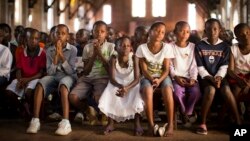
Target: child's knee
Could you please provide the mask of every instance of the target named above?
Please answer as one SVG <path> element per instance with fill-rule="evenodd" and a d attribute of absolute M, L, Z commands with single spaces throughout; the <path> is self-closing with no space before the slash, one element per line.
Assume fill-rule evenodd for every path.
<path fill-rule="evenodd" d="M 211 86 L 207 86 L 209 87 L 206 87 L 204 92 L 205 94 L 214 95 L 216 91 L 215 87 Z"/>
<path fill-rule="evenodd" d="M 72 104 L 76 102 L 78 100 L 79 100 L 78 96 L 75 94 L 69 94 L 69 100 Z"/>

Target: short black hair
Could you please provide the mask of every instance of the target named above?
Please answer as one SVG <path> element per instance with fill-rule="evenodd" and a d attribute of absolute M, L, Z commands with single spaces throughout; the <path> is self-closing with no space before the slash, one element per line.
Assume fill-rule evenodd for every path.
<path fill-rule="evenodd" d="M 234 33 L 236 37 L 238 36 L 241 29 L 245 27 L 249 28 L 248 24 L 244 23 L 240 23 L 234 27 Z"/>
<path fill-rule="evenodd" d="M 180 21 L 176 23 L 175 26 L 174 30 L 172 31 L 176 34 L 179 30 L 180 32 L 181 28 L 185 25 L 189 25 L 188 26 L 190 25 L 185 21 Z"/>
<path fill-rule="evenodd" d="M 166 29 L 166 26 L 164 22 L 158 21 L 156 22 L 154 22 L 151 26 L 149 30 L 150 31 L 159 26 L 159 25 L 163 25 Z"/>
<path fill-rule="evenodd" d="M 96 21 L 93 26 L 93 30 L 96 26 L 103 25 L 105 26 L 107 31 L 108 31 L 108 26 L 104 21 L 98 20 L 100 21 Z"/>
<path fill-rule="evenodd" d="M 67 33 L 69 33 L 69 29 L 67 25 L 63 24 L 59 24 L 56 26 L 56 30 L 58 27 L 65 27 L 67 31 Z"/>
<path fill-rule="evenodd" d="M 117 38 L 115 41 L 115 49 L 119 46 L 122 41 L 126 39 L 130 40 L 131 43 L 131 38 L 128 36 L 124 36 Z"/>
<path fill-rule="evenodd" d="M 208 19 L 205 23 L 205 28 L 209 25 L 210 25 L 215 22 L 217 22 L 220 28 L 222 29 L 222 26 L 219 20 L 214 18 L 212 18 Z"/>
<path fill-rule="evenodd" d="M 4 31 L 6 33 L 12 34 L 11 33 L 12 31 L 10 26 L 8 24 L 4 23 L 0 23 L 0 29 Z"/>

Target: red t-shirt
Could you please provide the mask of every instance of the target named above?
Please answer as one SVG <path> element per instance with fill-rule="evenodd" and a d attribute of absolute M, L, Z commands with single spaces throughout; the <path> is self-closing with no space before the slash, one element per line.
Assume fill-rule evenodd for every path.
<path fill-rule="evenodd" d="M 41 70 L 45 70 L 46 66 L 46 56 L 45 52 L 41 47 L 38 54 L 38 55 L 34 57 L 33 58 L 27 55 L 27 49 L 23 48 L 18 51 L 21 51 L 17 54 L 16 59 L 16 67 L 21 70 L 22 77 L 31 77 L 35 75 L 41 71 Z"/>

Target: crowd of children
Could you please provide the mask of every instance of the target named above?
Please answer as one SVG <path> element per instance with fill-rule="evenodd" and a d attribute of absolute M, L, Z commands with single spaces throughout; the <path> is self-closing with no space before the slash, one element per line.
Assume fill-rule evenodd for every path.
<path fill-rule="evenodd" d="M 49 35 L 32 28 L 26 28 L 18 25 L 15 30 L 15 40 L 11 41 L 11 29 L 8 24 L 0 23 L 0 87 L 6 90 L 4 97 L 6 101 L 4 107 L 24 110 L 29 117 L 30 123 L 26 133 L 37 133 L 40 128 L 40 117 L 44 99 L 52 93 L 58 94 L 62 112 L 62 117 L 54 134 L 61 135 L 68 135 L 72 130 L 69 117 L 70 109 L 75 109 L 77 117 L 84 118 L 85 113 L 92 126 L 100 120 L 105 128 L 103 132 L 106 135 L 111 133 L 115 128 L 115 122 L 123 122 L 130 119 L 134 119 L 134 135 L 139 136 L 145 134 L 140 122 L 144 111 L 148 122 L 147 136 L 174 136 L 175 108 L 179 107 L 180 112 L 183 123 L 187 125 L 196 121 L 190 120 L 193 115 L 197 116 L 194 109 L 199 100 L 201 101 L 201 108 L 198 115 L 200 119 L 196 132 L 205 136 L 208 132 L 206 120 L 216 94 L 220 96 L 224 101 L 219 104 L 226 103 L 233 116 L 234 124 L 242 125 L 241 111 L 239 107 L 241 102 L 250 101 L 250 27 L 243 22 L 233 28 L 238 44 L 232 44 L 231 39 L 221 35 L 223 28 L 218 19 L 209 19 L 205 22 L 204 39 L 196 38 L 195 43 L 191 40 L 191 32 L 189 24 L 184 21 L 177 22 L 171 35 L 174 36 L 174 40 L 169 41 L 166 25 L 162 22 L 154 22 L 148 30 L 146 26 L 138 26 L 133 37 L 123 35 L 115 36 L 115 30 L 102 21 L 96 21 L 91 32 L 85 29 L 80 29 L 75 35 L 69 32 L 67 25 L 61 24 L 52 27 Z M 166 124 L 162 127 L 154 122 L 155 91 L 160 91 L 167 116 Z M 19 99 L 25 100 L 20 104 Z M 96 114 L 92 115 L 90 110 Z"/>

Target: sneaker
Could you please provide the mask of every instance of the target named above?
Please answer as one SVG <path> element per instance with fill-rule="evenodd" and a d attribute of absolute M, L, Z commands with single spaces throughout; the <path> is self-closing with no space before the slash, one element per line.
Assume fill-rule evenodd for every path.
<path fill-rule="evenodd" d="M 161 126 L 158 130 L 159 135 L 162 137 L 164 136 L 165 131 L 168 124 L 169 123 L 165 123 L 162 128 Z"/>
<path fill-rule="evenodd" d="M 63 135 L 61 136 L 66 135 L 67 135 L 72 131 L 70 122 L 69 121 L 69 120 L 64 119 L 58 124 L 58 128 L 55 132 L 55 134 L 59 135 Z"/>
<path fill-rule="evenodd" d="M 62 116 L 58 113 L 55 112 L 51 114 L 48 116 L 49 119 L 57 121 L 62 119 Z"/>
<path fill-rule="evenodd" d="M 38 132 L 39 129 L 40 131 L 40 123 L 39 119 L 35 118 L 32 118 L 31 122 L 30 120 L 30 124 L 27 130 L 26 129 L 26 133 L 29 133 L 34 134 Z"/>
<path fill-rule="evenodd" d="M 82 122 L 81 123 L 85 120 L 84 119 L 83 113 L 79 112 L 78 112 L 75 117 L 74 120 L 74 121 L 78 122 Z"/>

